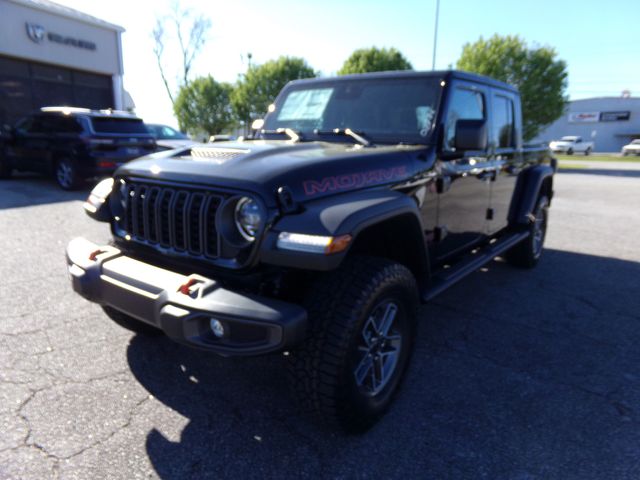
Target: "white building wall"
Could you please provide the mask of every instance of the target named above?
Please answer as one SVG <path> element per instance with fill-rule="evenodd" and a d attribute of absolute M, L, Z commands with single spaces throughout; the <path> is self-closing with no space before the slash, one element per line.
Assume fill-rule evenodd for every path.
<path fill-rule="evenodd" d="M 580 135 L 583 139 L 594 141 L 594 152 L 620 152 L 623 145 L 628 144 L 633 138 L 640 138 L 640 98 L 634 97 L 600 97 L 588 99 L 577 100 L 570 102 L 564 115 L 543 131 L 534 141 L 545 143 L 567 135 Z M 628 119 L 606 121 L 607 118 L 611 120 L 616 117 L 625 117 L 628 111 Z"/>

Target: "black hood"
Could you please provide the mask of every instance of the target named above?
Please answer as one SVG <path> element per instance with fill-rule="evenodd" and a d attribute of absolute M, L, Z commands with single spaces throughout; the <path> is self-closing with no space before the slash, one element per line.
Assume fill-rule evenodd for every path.
<path fill-rule="evenodd" d="M 288 187 L 296 201 L 301 202 L 332 194 L 384 184 L 399 183 L 414 175 L 416 156 L 426 151 L 426 146 L 384 146 L 364 148 L 347 143 L 310 142 L 306 143 L 294 143 L 287 141 L 275 141 L 257 140 L 242 142 L 229 142 L 195 146 L 186 149 L 155 153 L 125 164 L 116 172 L 117 176 L 129 176 L 200 185 L 257 193 L 270 207 L 275 204 L 275 195 L 279 187 Z"/>

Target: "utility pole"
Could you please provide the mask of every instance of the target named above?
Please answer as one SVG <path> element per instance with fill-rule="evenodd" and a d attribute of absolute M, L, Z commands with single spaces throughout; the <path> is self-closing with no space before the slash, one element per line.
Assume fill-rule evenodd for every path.
<path fill-rule="evenodd" d="M 436 6 L 435 25 L 434 36 L 433 51 L 432 70 L 435 70 L 436 53 L 437 43 L 438 28 L 439 12 L 439 6 L 440 0 L 436 0 Z"/>

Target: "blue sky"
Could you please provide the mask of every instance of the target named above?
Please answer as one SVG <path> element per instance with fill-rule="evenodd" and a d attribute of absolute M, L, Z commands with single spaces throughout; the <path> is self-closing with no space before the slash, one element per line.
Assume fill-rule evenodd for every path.
<path fill-rule="evenodd" d="M 260 63 L 284 54 L 303 57 L 325 76 L 335 73 L 354 49 L 371 46 L 398 48 L 418 70 L 431 70 L 436 0 L 412 0 L 378 1 L 235 0 L 227 2 L 199 0 L 182 0 L 182 4 L 209 17 L 212 22 L 210 37 L 194 68 L 195 75 L 211 74 L 216 80 L 233 82 L 246 68 L 241 56 L 252 51 L 254 62 Z M 639 4 L 637 0 L 611 0 L 607 2 L 591 0 L 519 0 L 441 0 L 436 64 L 436 68 L 443 69 L 455 64 L 465 43 L 475 41 L 481 36 L 518 34 L 530 44 L 552 46 L 568 65 L 570 99 L 598 96 L 619 96 L 623 89 L 630 89 L 633 96 L 640 96 L 640 41 Z M 137 113 L 149 121 L 176 124 L 155 63 L 150 34 L 156 15 L 162 15 L 168 8 L 167 0 L 56 0 L 60 3 L 122 26 L 127 30 L 123 35 L 125 86 L 137 104 Z M 177 57 L 168 57 L 169 63 L 177 61 Z"/>

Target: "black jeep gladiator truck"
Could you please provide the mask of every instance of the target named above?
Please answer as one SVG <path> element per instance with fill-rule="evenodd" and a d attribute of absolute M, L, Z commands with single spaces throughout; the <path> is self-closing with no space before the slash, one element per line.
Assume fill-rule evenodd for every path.
<path fill-rule="evenodd" d="M 73 289 L 89 300 L 101 304 L 109 318 L 135 331 L 159 330 L 178 342 L 224 355 L 253 355 L 281 352 L 286 356 L 293 387 L 303 406 L 327 422 L 352 432 L 366 430 L 387 411 L 410 361 L 419 306 L 499 255 L 517 267 L 535 267 L 542 253 L 553 186 L 554 160 L 547 149 L 523 146 L 520 98 L 514 87 L 485 77 L 456 71 L 438 72 L 392 72 L 292 81 L 278 96 L 253 140 L 200 145 L 175 151 L 155 153 L 126 164 L 92 191 L 84 207 L 91 217 L 111 224 L 113 243 L 101 246 L 84 239 L 73 239 L 66 252 Z"/>

